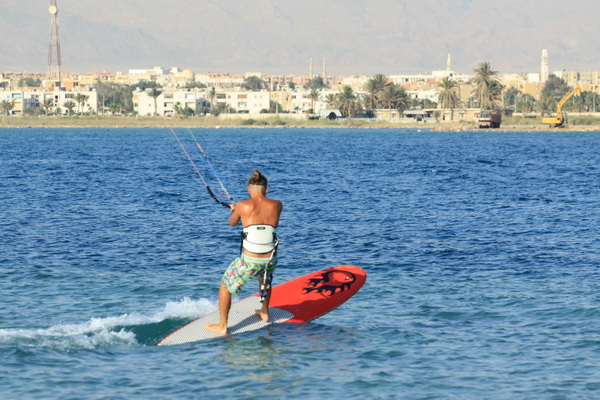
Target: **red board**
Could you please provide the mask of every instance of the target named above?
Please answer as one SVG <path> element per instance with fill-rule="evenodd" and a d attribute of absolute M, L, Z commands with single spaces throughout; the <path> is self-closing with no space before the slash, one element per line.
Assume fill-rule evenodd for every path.
<path fill-rule="evenodd" d="M 271 296 L 269 312 L 270 322 L 266 323 L 253 311 L 261 307 L 258 294 L 250 296 L 233 303 L 229 315 L 229 323 L 228 330 L 229 334 L 234 334 L 259 329 L 273 323 L 281 323 L 288 322 L 299 323 L 311 321 L 337 308 L 355 294 L 362 287 L 366 280 L 366 272 L 357 266 L 347 265 L 341 265 L 311 273 L 273 287 Z M 184 326 L 161 340 L 157 345 L 171 345 L 210 339 L 218 337 L 216 333 L 206 330 L 204 324 L 218 322 L 220 313 L 216 310 Z"/>
<path fill-rule="evenodd" d="M 299 323 L 310 321 L 327 313 L 344 303 L 362 287 L 366 280 L 366 272 L 357 266 L 347 265 L 342 265 L 315 272 L 275 286 L 274 285 L 269 307 L 284 309 L 295 316 L 286 321 Z"/>

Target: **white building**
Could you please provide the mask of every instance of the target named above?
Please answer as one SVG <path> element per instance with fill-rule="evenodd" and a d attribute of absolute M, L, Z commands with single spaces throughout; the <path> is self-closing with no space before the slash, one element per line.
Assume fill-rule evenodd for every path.
<path fill-rule="evenodd" d="M 270 95 L 268 91 L 228 91 L 221 93 L 221 97 L 217 96 L 217 101 L 226 103 L 231 108 L 238 112 L 247 113 L 259 113 L 263 110 L 268 110 L 270 105 Z"/>
<path fill-rule="evenodd" d="M 211 88 L 213 87 L 218 88 L 231 88 L 238 87 L 242 85 L 244 81 L 244 76 L 236 76 L 216 74 L 194 74 L 194 80 L 199 83 Z"/>
<path fill-rule="evenodd" d="M 45 108 L 46 100 L 50 100 L 48 111 L 54 113 L 60 110 L 62 115 L 68 112 L 67 102 L 72 102 L 75 104 L 73 108 L 73 113 L 83 113 L 96 114 L 98 111 L 98 103 L 97 92 L 93 91 L 76 91 L 78 92 L 67 91 L 26 90 L 28 91 L 0 91 L 0 100 L 9 100 L 13 105 L 10 115 L 22 115 L 28 111 L 38 112 Z M 77 97 L 81 95 L 86 97 Z"/>
<path fill-rule="evenodd" d="M 204 107 L 209 106 L 204 93 L 196 90 L 182 89 L 180 90 L 162 90 L 162 92 L 156 99 L 156 113 L 161 116 L 174 115 L 176 105 L 184 109 L 189 108 L 197 112 Z M 143 91 L 137 90 L 133 92 L 133 103 L 134 111 L 143 116 L 151 115 L 155 115 L 155 99 L 150 94 L 150 90 Z"/>
<path fill-rule="evenodd" d="M 406 92 L 410 99 L 427 100 L 437 103 L 438 101 L 439 94 L 439 90 L 437 89 L 433 89 L 429 90 L 407 90 Z"/>

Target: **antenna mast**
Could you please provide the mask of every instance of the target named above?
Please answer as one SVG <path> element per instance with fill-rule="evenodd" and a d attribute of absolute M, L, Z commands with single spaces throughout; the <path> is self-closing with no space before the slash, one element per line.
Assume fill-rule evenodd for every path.
<path fill-rule="evenodd" d="M 49 12 L 51 16 L 50 23 L 49 43 L 48 62 L 48 80 L 61 81 L 61 56 L 59 34 L 59 28 L 58 11 L 57 0 L 50 0 Z"/>

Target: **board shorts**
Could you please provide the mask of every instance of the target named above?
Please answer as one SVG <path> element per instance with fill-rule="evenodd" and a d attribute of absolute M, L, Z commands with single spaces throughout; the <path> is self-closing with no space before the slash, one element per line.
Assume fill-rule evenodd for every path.
<path fill-rule="evenodd" d="M 261 277 L 266 268 L 271 277 L 277 264 L 277 258 L 270 259 L 268 258 L 255 258 L 244 255 L 241 255 L 232 262 L 223 275 L 222 280 L 221 280 L 225 287 L 232 295 L 239 296 L 241 288 L 254 277 Z"/>

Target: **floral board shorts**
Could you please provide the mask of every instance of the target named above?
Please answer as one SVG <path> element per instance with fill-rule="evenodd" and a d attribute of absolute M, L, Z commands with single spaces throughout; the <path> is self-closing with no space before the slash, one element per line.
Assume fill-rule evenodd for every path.
<path fill-rule="evenodd" d="M 249 257 L 245 255 L 241 255 L 232 262 L 223 275 L 221 282 L 222 281 L 226 289 L 232 294 L 236 296 L 239 296 L 242 286 L 255 277 L 259 277 L 267 269 L 269 275 L 272 275 L 277 263 L 277 258 L 270 259 L 266 258 L 257 258 Z"/>

